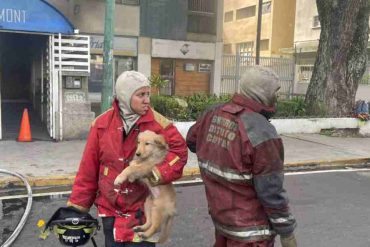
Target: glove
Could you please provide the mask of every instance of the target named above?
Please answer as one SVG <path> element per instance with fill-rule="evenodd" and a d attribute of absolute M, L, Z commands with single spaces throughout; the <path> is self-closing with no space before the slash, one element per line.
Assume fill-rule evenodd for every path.
<path fill-rule="evenodd" d="M 297 243 L 294 233 L 291 234 L 286 236 L 280 236 L 280 239 L 282 247 L 297 247 Z"/>

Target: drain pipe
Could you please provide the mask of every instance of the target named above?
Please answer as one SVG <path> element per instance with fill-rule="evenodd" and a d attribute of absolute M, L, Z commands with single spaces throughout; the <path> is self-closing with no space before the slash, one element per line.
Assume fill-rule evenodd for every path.
<path fill-rule="evenodd" d="M 2 169 L 0 169 L 0 173 L 4 173 L 10 175 L 20 178 L 24 183 L 26 186 L 28 195 L 28 199 L 26 208 L 24 213 L 18 225 L 12 234 L 7 240 L 1 247 L 9 247 L 15 240 L 16 239 L 23 228 L 26 222 L 28 216 L 31 210 L 32 202 L 32 192 L 30 184 L 28 182 L 24 176 L 16 172 L 12 172 Z"/>

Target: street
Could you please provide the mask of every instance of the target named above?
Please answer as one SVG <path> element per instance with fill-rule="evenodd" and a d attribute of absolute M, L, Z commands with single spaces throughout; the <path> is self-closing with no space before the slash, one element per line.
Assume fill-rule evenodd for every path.
<path fill-rule="evenodd" d="M 311 173 L 286 174 L 285 184 L 290 200 L 292 211 L 297 219 L 298 225 L 296 232 L 299 247 L 344 247 L 348 246 L 355 247 L 369 246 L 370 238 L 368 232 L 370 209 L 367 205 L 370 205 L 370 170 L 340 172 L 336 171 Z M 178 199 L 178 210 L 171 238 L 166 244 L 157 246 L 168 247 L 172 246 L 181 247 L 198 246 L 202 247 L 212 246 L 213 240 L 213 227 L 208 214 L 203 185 L 177 187 Z M 13 245 L 15 247 L 60 246 L 55 236 L 51 234 L 46 241 L 37 239 L 39 231 L 36 225 L 39 219 L 47 220 L 57 208 L 64 206 L 67 196 L 51 196 L 47 197 L 35 197 L 31 213 L 23 230 Z M 0 216 L 1 221 L 0 230 L 0 242 L 4 242 L 14 229 L 24 210 L 27 199 L 2 200 Z M 101 230 L 96 237 L 98 246 L 103 246 L 103 234 Z M 280 245 L 277 237 L 276 246 Z M 85 246 L 92 246 L 91 242 Z M 95 215 L 95 210 L 91 213 Z"/>

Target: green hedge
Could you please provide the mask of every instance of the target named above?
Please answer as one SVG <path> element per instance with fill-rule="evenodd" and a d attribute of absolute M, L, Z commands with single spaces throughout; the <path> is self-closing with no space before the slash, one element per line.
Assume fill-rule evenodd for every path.
<path fill-rule="evenodd" d="M 224 96 L 220 96 L 200 94 L 194 94 L 194 95 L 182 98 L 171 96 L 155 95 L 151 96 L 151 104 L 154 109 L 163 115 L 175 121 L 191 121 L 196 120 L 199 115 L 207 108 L 213 105 L 223 103 L 229 101 L 232 96 L 230 95 Z M 279 100 L 277 104 L 277 112 L 274 116 L 274 118 L 286 118 L 309 117 L 313 117 L 313 115 L 309 115 L 303 97 L 295 97 L 290 100 Z M 321 113 L 317 115 L 317 117 L 321 116 L 325 113 Z"/>
<path fill-rule="evenodd" d="M 151 97 L 151 105 L 156 111 L 170 119 L 180 121 L 185 121 L 189 120 L 189 112 L 187 106 L 180 103 L 181 101 L 177 100 L 176 98 L 171 96 L 154 95 L 152 96 Z"/>
<path fill-rule="evenodd" d="M 206 109 L 211 106 L 229 101 L 232 98 L 229 95 L 225 96 L 208 95 L 204 94 L 194 94 L 194 95 L 186 97 L 185 99 L 188 104 L 189 111 L 189 115 L 190 119 L 194 120 L 197 119 L 200 114 Z"/>

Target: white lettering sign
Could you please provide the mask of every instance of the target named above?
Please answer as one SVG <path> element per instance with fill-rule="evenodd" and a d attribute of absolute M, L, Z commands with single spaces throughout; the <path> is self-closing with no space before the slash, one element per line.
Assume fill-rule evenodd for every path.
<path fill-rule="evenodd" d="M 28 13 L 24 10 L 12 9 L 0 9 L 0 22 L 11 23 L 26 23 L 26 13 Z"/>
<path fill-rule="evenodd" d="M 137 38 L 119 37 L 114 37 L 113 44 L 115 52 L 116 51 L 122 51 L 127 53 L 131 55 L 132 56 L 137 56 Z M 102 50 L 104 46 L 104 36 L 99 36 L 91 35 L 90 38 L 90 43 L 91 49 L 98 49 Z"/>
<path fill-rule="evenodd" d="M 65 95 L 65 102 L 70 103 L 82 103 L 86 102 L 86 98 L 84 93 L 82 92 L 66 92 Z"/>
<path fill-rule="evenodd" d="M 173 58 L 190 59 L 194 59 L 215 60 L 215 44 L 213 43 L 196 42 L 184 41 L 177 41 L 157 39 L 152 39 L 152 56 L 154 57 Z"/>

